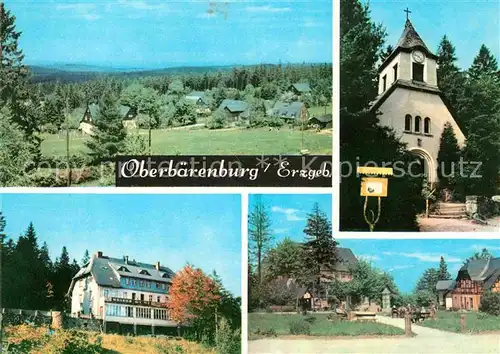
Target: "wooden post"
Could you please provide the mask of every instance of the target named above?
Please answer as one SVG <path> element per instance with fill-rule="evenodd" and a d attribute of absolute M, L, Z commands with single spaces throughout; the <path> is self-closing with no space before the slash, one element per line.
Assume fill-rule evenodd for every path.
<path fill-rule="evenodd" d="M 138 335 L 137 334 L 137 324 L 135 323 L 133 324 L 133 328 L 134 336 Z"/>
<path fill-rule="evenodd" d="M 411 314 L 407 314 L 409 313 L 405 314 L 405 336 L 412 336 L 411 323 Z"/>
<path fill-rule="evenodd" d="M 180 337 L 181 337 L 181 327 L 179 323 L 177 326 L 177 336 Z"/>
<path fill-rule="evenodd" d="M 429 218 L 429 199 L 426 199 L 426 218 Z"/>
<path fill-rule="evenodd" d="M 155 335 L 155 326 L 153 323 L 151 327 L 152 334 L 153 338 Z"/>
<path fill-rule="evenodd" d="M 103 333 L 106 334 L 107 332 L 107 322 L 105 321 L 103 321 Z"/>
<path fill-rule="evenodd" d="M 62 313 L 59 311 L 56 311 L 52 312 L 52 322 L 51 327 L 54 329 L 62 329 L 63 327 L 63 320 Z"/>
<path fill-rule="evenodd" d="M 467 332 L 466 331 L 466 316 L 463 314 L 461 314 L 460 319 L 460 331 L 463 333 Z"/>

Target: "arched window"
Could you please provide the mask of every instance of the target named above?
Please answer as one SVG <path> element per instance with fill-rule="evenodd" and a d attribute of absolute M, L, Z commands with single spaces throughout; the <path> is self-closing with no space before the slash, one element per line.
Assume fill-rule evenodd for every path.
<path fill-rule="evenodd" d="M 412 116 L 408 114 L 405 117 L 405 126 L 404 130 L 408 132 L 412 131 L 411 130 L 412 124 Z"/>
<path fill-rule="evenodd" d="M 428 117 L 427 116 L 424 120 L 424 133 L 426 134 L 430 134 L 430 118 Z"/>
<path fill-rule="evenodd" d="M 415 119 L 414 132 L 416 133 L 420 133 L 421 129 L 421 118 L 420 116 L 416 116 Z"/>

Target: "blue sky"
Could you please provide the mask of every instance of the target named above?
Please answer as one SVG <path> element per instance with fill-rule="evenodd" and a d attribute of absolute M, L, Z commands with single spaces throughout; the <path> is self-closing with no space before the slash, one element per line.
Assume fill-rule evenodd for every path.
<path fill-rule="evenodd" d="M 303 231 L 306 225 L 307 214 L 310 213 L 315 203 L 318 203 L 320 210 L 324 211 L 331 222 L 332 218 L 332 199 L 331 194 L 264 194 L 266 195 L 251 194 L 249 197 L 249 214 L 255 205 L 259 200 L 267 207 L 271 220 L 271 228 L 275 238 L 275 243 L 286 237 L 290 237 L 293 240 L 300 242 L 304 240 L 304 235 Z"/>
<path fill-rule="evenodd" d="M 209 273 L 214 269 L 221 275 L 224 284 L 234 295 L 241 295 L 241 200 L 239 195 L 139 195 L 93 194 L 2 194 L 0 198 L 0 205 L 7 222 L 6 231 L 7 235 L 15 239 L 25 231 L 31 220 L 34 224 L 40 246 L 46 240 L 52 260 L 59 256 L 63 246 L 67 246 L 70 257 L 80 261 L 86 249 L 92 254 L 102 250 L 105 255 L 117 257 L 127 255 L 141 262 L 154 263 L 158 261 L 176 271 L 189 262 Z"/>
<path fill-rule="evenodd" d="M 332 62 L 332 2 L 327 0 L 303 1 L 228 1 L 227 5 L 216 5 L 211 15 L 207 11 L 209 7 L 209 0 L 161 1 L 122 0 L 110 1 L 103 0 L 69 1 L 39 0 L 35 2 L 23 0 L 5 0 L 6 6 L 17 18 L 17 29 L 23 31 L 20 44 L 26 56 L 25 62 L 32 64 L 71 63 L 127 67 L 162 67 L 184 65 L 220 65 L 290 62 Z"/>
<path fill-rule="evenodd" d="M 400 37 L 403 30 L 407 14 L 403 11 L 407 6 L 411 12 L 409 16 L 415 28 L 430 50 L 436 53 L 441 37 L 446 34 L 455 46 L 459 66 L 464 69 L 468 68 L 479 51 L 481 44 L 485 44 L 500 61 L 500 43 L 499 39 L 500 29 L 500 2 L 496 0 L 471 0 L 467 1 L 459 0 L 438 1 L 434 0 L 409 0 L 405 1 L 393 0 L 370 0 L 371 18 L 377 23 L 383 23 L 388 33 L 387 44 L 395 45 Z"/>

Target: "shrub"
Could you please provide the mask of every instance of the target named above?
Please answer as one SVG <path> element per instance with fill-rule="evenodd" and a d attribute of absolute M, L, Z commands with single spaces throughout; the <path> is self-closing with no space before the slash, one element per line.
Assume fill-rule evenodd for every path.
<path fill-rule="evenodd" d="M 172 354 L 177 353 L 181 354 L 185 353 L 184 349 L 183 348 L 180 344 L 170 343 L 166 343 L 168 344 L 158 344 L 157 343 L 156 348 L 159 354 Z"/>
<path fill-rule="evenodd" d="M 262 127 L 266 126 L 267 124 L 266 119 L 262 116 L 258 116 L 254 117 L 251 117 L 249 121 L 249 126 L 253 128 Z"/>
<path fill-rule="evenodd" d="M 270 127 L 274 127 L 278 128 L 283 126 L 284 124 L 283 120 L 279 118 L 273 117 L 274 118 L 270 118 L 266 119 L 266 125 Z"/>
<path fill-rule="evenodd" d="M 307 316 L 303 319 L 307 322 L 311 324 L 312 324 L 316 321 L 316 317 L 312 316 Z"/>
<path fill-rule="evenodd" d="M 306 335 L 310 335 L 311 329 L 310 323 L 309 323 L 302 319 L 297 319 L 289 322 L 290 334 L 298 335 L 301 334 Z"/>
<path fill-rule="evenodd" d="M 67 331 L 65 330 L 56 330 L 46 344 L 41 349 L 41 353 L 66 354 L 97 354 L 103 352 L 102 345 L 102 337 L 80 331 L 72 330 Z"/>
<path fill-rule="evenodd" d="M 124 141 L 124 149 L 123 154 L 128 155 L 146 155 L 148 152 L 148 148 L 146 140 L 144 137 L 136 133 L 131 133 L 127 135 Z"/>
<path fill-rule="evenodd" d="M 219 328 L 217 332 L 216 339 L 216 350 L 218 354 L 237 354 L 241 353 L 241 342 L 239 332 L 232 330 L 229 324 L 224 317 L 220 322 Z"/>
<path fill-rule="evenodd" d="M 500 316 L 500 293 L 488 291 L 484 293 L 481 300 L 480 311 L 496 316 Z"/>
<path fill-rule="evenodd" d="M 58 129 L 56 125 L 52 123 L 47 123 L 41 127 L 41 131 L 47 133 L 51 134 L 55 134 L 58 133 Z"/>
<path fill-rule="evenodd" d="M 207 118 L 206 122 L 205 124 L 208 129 L 219 129 L 224 128 L 227 124 L 227 117 L 221 112 L 214 112 L 214 113 L 211 117 Z"/>

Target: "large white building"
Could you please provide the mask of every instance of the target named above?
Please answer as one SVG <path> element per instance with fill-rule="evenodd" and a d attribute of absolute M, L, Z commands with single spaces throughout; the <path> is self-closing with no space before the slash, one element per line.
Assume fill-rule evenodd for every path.
<path fill-rule="evenodd" d="M 147 264 L 130 260 L 128 256 L 121 258 L 114 258 L 105 256 L 100 252 L 96 252 L 90 260 L 73 278 L 68 293 L 71 297 L 71 315 L 75 317 L 94 318 L 102 320 L 105 327 L 112 324 L 120 330 L 120 326 L 130 326 L 135 334 L 138 326 L 150 326 L 154 334 L 155 327 L 176 327 L 177 323 L 171 320 L 166 305 L 171 279 L 174 274 L 169 268 L 161 266 L 159 262 L 155 264 Z"/>
<path fill-rule="evenodd" d="M 438 87 L 437 78 L 437 56 L 430 51 L 418 34 L 409 19 L 407 19 L 403 33 L 392 53 L 385 59 L 378 69 L 379 77 L 378 96 L 371 109 L 380 112 L 379 119 L 381 125 L 391 127 L 402 141 L 408 144 L 408 149 L 424 161 L 428 182 L 438 182 L 437 170 L 438 164 L 437 160 L 440 144 L 440 139 L 445 123 L 449 122 L 452 126 L 460 147 L 465 144 L 465 137 L 453 116 L 452 109 Z"/>

